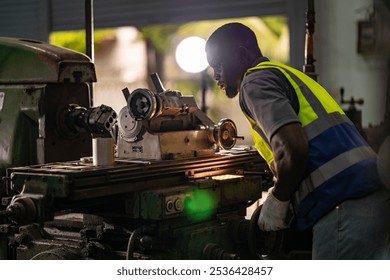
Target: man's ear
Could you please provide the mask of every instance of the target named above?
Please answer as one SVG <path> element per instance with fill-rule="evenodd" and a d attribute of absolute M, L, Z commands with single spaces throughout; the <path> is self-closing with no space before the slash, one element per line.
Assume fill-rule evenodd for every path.
<path fill-rule="evenodd" d="M 250 58 L 250 54 L 247 48 L 243 46 L 239 46 L 238 50 L 239 52 L 239 56 L 240 62 L 243 66 L 244 65 L 248 64 L 248 62 Z"/>

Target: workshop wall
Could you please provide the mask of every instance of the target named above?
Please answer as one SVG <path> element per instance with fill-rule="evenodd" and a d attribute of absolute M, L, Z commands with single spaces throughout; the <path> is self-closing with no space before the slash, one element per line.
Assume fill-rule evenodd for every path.
<path fill-rule="evenodd" d="M 50 0 L 0 0 L 0 36 L 5 37 L 14 37 L 34 39 L 44 41 L 46 41 L 50 32 L 50 6 L 49 4 Z"/>
<path fill-rule="evenodd" d="M 368 21 L 373 10 L 373 0 L 347 0 L 341 1 L 335 0 L 321 1 L 317 0 L 315 3 L 316 7 L 315 44 L 316 71 L 319 75 L 318 80 L 339 99 L 340 88 L 343 87 L 345 91 L 344 99 L 348 100 L 352 97 L 355 99 L 364 98 L 364 104 L 358 107 L 362 112 L 363 128 L 371 124 L 376 125 L 384 121 L 386 93 L 386 87 L 388 71 L 387 66 L 389 59 L 388 54 L 381 52 L 379 46 L 363 54 L 358 53 L 358 21 Z M 377 15 L 372 20 L 377 22 L 381 20 Z M 376 35 L 380 34 L 379 30 L 376 30 Z M 375 41 L 379 42 L 378 37 Z"/>

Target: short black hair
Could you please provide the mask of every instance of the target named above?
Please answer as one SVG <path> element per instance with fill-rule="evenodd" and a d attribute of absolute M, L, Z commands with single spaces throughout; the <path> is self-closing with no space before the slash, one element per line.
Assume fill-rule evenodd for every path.
<path fill-rule="evenodd" d="M 243 46 L 252 52 L 261 54 L 256 36 L 254 32 L 250 28 L 243 24 L 238 22 L 234 22 L 223 25 L 213 32 L 207 41 L 206 45 L 206 49 L 213 46 L 222 46 L 228 48 L 233 49 L 239 46 Z"/>

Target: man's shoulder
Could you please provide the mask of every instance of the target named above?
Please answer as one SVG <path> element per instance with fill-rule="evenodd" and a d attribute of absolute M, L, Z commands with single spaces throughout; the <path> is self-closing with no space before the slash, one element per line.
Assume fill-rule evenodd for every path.
<path fill-rule="evenodd" d="M 270 84 L 278 84 L 281 82 L 285 82 L 285 79 L 283 75 L 279 70 L 275 69 L 263 69 L 255 71 L 254 71 L 249 74 L 243 79 L 242 83 L 242 87 L 250 86 L 250 84 L 262 85 L 266 86 Z"/>

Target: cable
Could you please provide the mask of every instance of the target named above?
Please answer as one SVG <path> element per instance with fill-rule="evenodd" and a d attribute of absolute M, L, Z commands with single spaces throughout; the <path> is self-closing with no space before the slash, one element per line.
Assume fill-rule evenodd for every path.
<path fill-rule="evenodd" d="M 140 227 L 133 231 L 130 236 L 127 247 L 126 258 L 126 260 L 131 260 L 133 259 L 134 249 L 135 242 L 138 237 L 146 231 L 145 227 Z"/>

